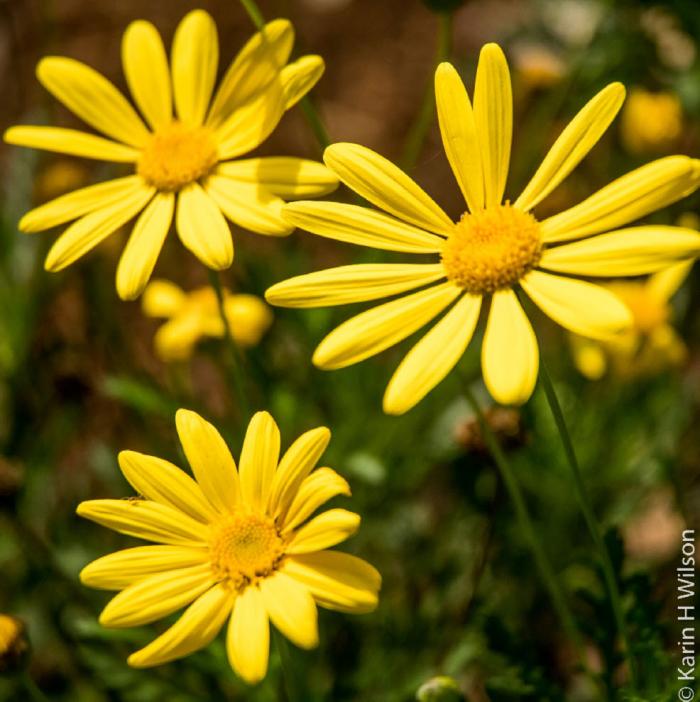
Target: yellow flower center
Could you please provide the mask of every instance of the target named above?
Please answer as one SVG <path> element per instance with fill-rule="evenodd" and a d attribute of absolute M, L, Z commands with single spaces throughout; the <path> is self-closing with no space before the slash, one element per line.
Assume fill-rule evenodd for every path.
<path fill-rule="evenodd" d="M 175 191 L 208 174 L 218 161 L 216 144 L 210 131 L 203 127 L 189 127 L 175 121 L 167 126 L 155 132 L 143 149 L 137 168 L 138 173 L 150 184 L 162 191 Z"/>
<path fill-rule="evenodd" d="M 210 554 L 214 575 L 237 590 L 271 574 L 279 565 L 284 554 L 284 542 L 271 519 L 263 516 L 251 514 L 233 514 L 214 528 L 210 544 Z"/>
<path fill-rule="evenodd" d="M 539 262 L 542 250 L 539 223 L 532 215 L 517 209 L 507 203 L 471 213 L 464 213 L 443 246 L 441 256 L 447 278 L 470 293 L 484 295 L 512 286 Z"/>

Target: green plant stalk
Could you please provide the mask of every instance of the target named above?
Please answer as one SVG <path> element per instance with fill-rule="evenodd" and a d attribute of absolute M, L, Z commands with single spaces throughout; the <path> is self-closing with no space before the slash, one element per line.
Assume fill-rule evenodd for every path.
<path fill-rule="evenodd" d="M 585 668 L 585 662 L 582 638 L 579 632 L 558 580 L 550 563 L 527 508 L 523 495 L 514 473 L 496 437 L 488 425 L 482 409 L 470 388 L 464 383 L 464 394 L 475 413 L 484 439 L 497 467 L 515 509 L 518 520 L 533 553 L 541 579 L 548 592 L 563 627 L 574 646 L 581 663 Z"/>
<path fill-rule="evenodd" d="M 245 387 L 245 380 L 242 369 L 242 357 L 237 344 L 232 334 L 228 318 L 225 311 L 225 303 L 223 289 L 220 277 L 220 272 L 209 270 L 209 278 L 216 295 L 219 314 L 223 324 L 225 341 L 230 351 L 230 374 L 239 403 L 239 409 L 245 421 L 251 416 L 250 405 Z"/>
<path fill-rule="evenodd" d="M 432 72 L 417 116 L 409 131 L 401 160 L 401 165 L 404 170 L 411 170 L 415 165 L 423 147 L 427 135 L 433 123 L 435 107 L 433 75 Z M 438 15 L 438 35 L 435 62 L 435 67 L 443 61 L 448 59 L 451 50 L 452 40 L 453 12 L 443 12 Z"/>
<path fill-rule="evenodd" d="M 288 642 L 280 632 L 273 628 L 273 640 L 276 648 L 279 654 L 284 688 L 286 693 L 287 702 L 301 702 L 309 698 L 308 697 L 302 687 L 302 678 L 298 673 L 298 666 L 295 666 L 293 653 Z"/>
<path fill-rule="evenodd" d="M 301 98 L 300 104 L 303 114 L 321 149 L 324 150 L 330 143 L 330 138 L 318 111 L 308 96 Z M 255 0 L 240 0 L 241 4 L 249 16 L 252 22 L 259 31 L 264 27 L 265 21 L 264 17 Z"/>
<path fill-rule="evenodd" d="M 614 572 L 612 561 L 593 510 L 589 496 L 583 480 L 580 468 L 571 437 L 552 380 L 545 363 L 540 360 L 540 377 L 547 401 L 559 433 L 567 460 L 573 476 L 577 498 L 589 532 L 595 545 L 610 599 L 611 606 L 628 665 L 631 686 L 636 689 L 637 672 L 636 665 L 632 652 L 623 610 L 620 591 Z"/>

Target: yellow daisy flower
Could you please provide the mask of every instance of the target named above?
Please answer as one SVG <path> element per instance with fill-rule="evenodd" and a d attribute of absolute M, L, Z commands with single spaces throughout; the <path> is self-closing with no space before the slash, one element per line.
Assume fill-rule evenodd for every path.
<path fill-rule="evenodd" d="M 220 53 L 215 23 L 207 13 L 199 9 L 185 16 L 174 35 L 170 67 L 159 32 L 148 22 L 136 21 L 127 28 L 122 41 L 122 61 L 128 87 L 148 127 L 122 94 L 111 82 L 83 63 L 64 57 L 45 57 L 37 67 L 38 79 L 60 102 L 107 138 L 71 129 L 41 126 L 14 126 L 3 137 L 9 143 L 133 166 L 133 174 L 75 191 L 32 210 L 23 217 L 18 227 L 25 232 L 36 232 L 74 221 L 55 242 L 46 257 L 45 269 L 56 272 L 69 265 L 139 214 L 119 264 L 116 277 L 117 292 L 124 299 L 136 299 L 147 283 L 173 220 L 182 243 L 210 268 L 220 270 L 232 265 L 234 250 L 230 231 L 225 219 L 259 234 L 285 236 L 294 229 L 279 216 L 285 198 L 322 196 L 336 188 L 338 179 L 321 164 L 298 158 L 269 157 L 234 160 L 259 146 L 275 128 L 284 113 L 312 88 L 324 70 L 322 58 L 309 55 L 287 65 L 294 39 L 293 26 L 286 20 L 273 20 L 247 42 L 228 68 L 212 100 Z"/>
<path fill-rule="evenodd" d="M 149 317 L 169 318 L 155 334 L 155 346 L 158 356 L 165 361 L 183 360 L 190 357 L 197 342 L 204 337 L 222 338 L 225 332 L 221 318 L 216 293 L 211 286 L 201 287 L 186 293 L 178 285 L 166 280 L 153 280 L 147 285 L 142 298 L 142 310 Z M 234 294 L 224 288 L 224 307 L 233 338 L 242 347 L 256 346 L 273 321 L 272 311 L 259 297 L 249 294 Z"/>
<path fill-rule="evenodd" d="M 341 325 L 322 341 L 312 359 L 322 369 L 342 368 L 372 356 L 408 337 L 447 309 L 447 313 L 406 356 L 391 379 L 384 397 L 384 411 L 397 415 L 411 408 L 445 377 L 460 359 L 471 339 L 484 301 L 491 301 L 481 355 L 485 382 L 494 399 L 507 405 L 528 400 L 537 379 L 539 354 L 536 337 L 515 292 L 521 288 L 547 315 L 566 328 L 593 338 L 609 337 L 632 323 L 629 311 L 614 294 L 601 287 L 569 276 L 628 276 L 650 272 L 700 253 L 700 236 L 693 230 L 667 226 L 620 227 L 694 191 L 700 181 L 700 162 L 680 155 L 661 159 L 629 173 L 568 210 L 538 222 L 532 210 L 565 179 L 605 132 L 624 100 L 624 86 L 614 82 L 589 101 L 558 138 L 525 189 L 513 203 L 503 199 L 510 157 L 512 126 L 512 96 L 508 66 L 500 47 L 490 43 L 482 49 L 477 71 L 473 107 L 456 69 L 446 62 L 437 67 L 435 82 L 438 116 L 445 152 L 469 209 L 455 223 L 412 179 L 383 157 L 357 144 L 334 144 L 325 151 L 324 160 L 345 184 L 384 212 L 360 206 L 330 202 L 298 202 L 285 206 L 283 216 L 292 224 L 325 237 L 386 250 L 436 256 L 434 263 L 350 265 L 296 277 L 273 286 L 265 293 L 269 303 L 292 307 L 310 307 L 360 302 L 425 288 L 360 314 Z"/>
<path fill-rule="evenodd" d="M 250 684 L 262 680 L 267 672 L 269 648 L 269 621 L 298 647 L 311 648 L 318 644 L 317 605 L 349 613 L 368 613 L 376 607 L 381 578 L 373 567 L 357 557 L 328 549 L 352 535 L 359 526 L 360 516 L 343 509 L 332 509 L 308 519 L 327 499 L 351 493 L 347 482 L 329 467 L 312 470 L 329 442 L 330 432 L 323 426 L 307 432 L 294 442 L 280 460 L 280 433 L 268 412 L 258 412 L 248 425 L 238 468 L 218 431 L 194 412 L 180 409 L 176 416 L 177 431 L 195 479 L 165 460 L 131 451 L 120 452 L 119 462 L 123 475 L 142 498 L 124 500 L 100 499 L 80 503 L 77 513 L 108 528 L 158 544 L 131 548 L 105 556 L 85 566 L 80 576 L 84 585 L 118 591 L 100 615 L 101 625 L 118 628 L 145 625 L 187 607 L 178 620 L 148 645 L 128 657 L 128 664 L 141 669 L 179 659 L 211 643 L 228 619 L 226 643 L 229 660 L 235 672 Z"/>
<path fill-rule="evenodd" d="M 623 143 L 629 151 L 634 153 L 653 152 L 659 153 L 672 147 L 679 140 L 683 133 L 683 114 L 681 102 L 675 94 L 668 92 L 653 93 L 637 87 L 631 91 L 621 115 L 621 131 Z"/>

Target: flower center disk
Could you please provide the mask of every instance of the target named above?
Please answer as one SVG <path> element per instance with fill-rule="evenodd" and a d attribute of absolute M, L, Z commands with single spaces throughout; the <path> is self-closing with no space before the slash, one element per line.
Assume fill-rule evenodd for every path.
<path fill-rule="evenodd" d="M 464 214 L 442 247 L 441 258 L 447 278 L 470 293 L 484 295 L 493 293 L 501 289 L 510 288 L 538 264 L 541 256 L 542 248 L 539 222 L 531 215 L 506 204 Z"/>
<path fill-rule="evenodd" d="M 175 191 L 207 175 L 218 161 L 216 145 L 211 133 L 208 129 L 201 127 L 188 127 L 176 121 L 154 133 L 143 149 L 137 168 L 138 173 L 150 184 L 162 191 Z"/>
<path fill-rule="evenodd" d="M 212 567 L 215 577 L 226 582 L 237 589 L 270 575 L 278 566 L 284 553 L 284 543 L 271 519 L 253 514 L 235 514 L 220 522 L 214 529 L 210 543 L 210 552 Z"/>

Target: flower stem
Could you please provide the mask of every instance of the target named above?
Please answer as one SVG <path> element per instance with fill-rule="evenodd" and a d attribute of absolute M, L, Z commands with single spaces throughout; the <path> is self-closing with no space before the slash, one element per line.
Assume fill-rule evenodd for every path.
<path fill-rule="evenodd" d="M 540 377 L 547 401 L 557 427 L 568 463 L 572 472 L 577 498 L 588 529 L 597 550 L 619 635 L 621 639 L 628 664 L 631 687 L 636 688 L 636 664 L 632 653 L 623 610 L 621 596 L 610 555 L 594 513 L 588 493 L 584 483 L 572 440 L 552 380 L 545 363 L 541 359 L 540 366 Z"/>
<path fill-rule="evenodd" d="M 550 563 L 531 518 L 521 490 L 511 466 L 496 437 L 488 425 L 484 413 L 469 386 L 465 382 L 464 391 L 465 397 L 474 410 L 484 439 L 500 473 L 501 477 L 514 506 L 519 523 L 533 553 L 541 579 L 548 592 L 563 627 L 574 646 L 581 662 L 585 667 L 582 639 L 559 582 Z"/>
<path fill-rule="evenodd" d="M 261 29 L 264 25 L 265 22 L 262 13 L 254 0 L 240 0 L 240 1 L 256 28 Z"/>
<path fill-rule="evenodd" d="M 295 666 L 291 649 L 288 642 L 282 634 L 273 628 L 273 639 L 279 655 L 284 686 L 286 694 L 287 702 L 299 702 L 309 698 L 304 693 L 302 685 L 302 678 L 299 674 L 298 670 L 298 666 Z"/>
<path fill-rule="evenodd" d="M 239 402 L 239 409 L 244 420 L 250 416 L 250 406 L 245 388 L 245 381 L 242 370 L 242 355 L 232 334 L 230 324 L 226 314 L 224 294 L 219 271 L 209 270 L 209 278 L 216 295 L 219 313 L 223 326 L 226 343 L 230 351 L 230 359 L 229 366 L 232 383 Z"/>
<path fill-rule="evenodd" d="M 425 140 L 433 122 L 435 107 L 433 77 L 432 72 L 416 119 L 410 129 L 404 149 L 401 161 L 401 165 L 404 170 L 410 170 L 414 167 L 423 147 Z M 438 35 L 435 62 L 435 66 L 449 57 L 452 43 L 452 35 L 453 13 L 449 12 L 443 12 L 438 15 Z"/>

